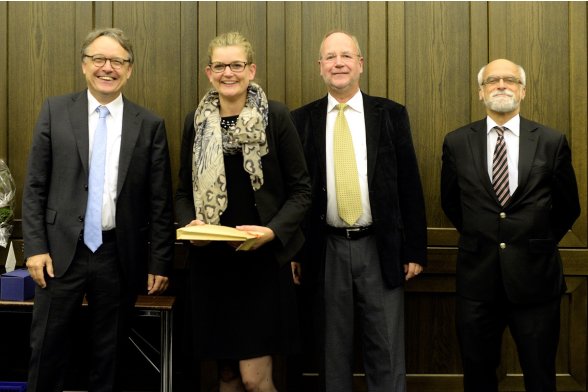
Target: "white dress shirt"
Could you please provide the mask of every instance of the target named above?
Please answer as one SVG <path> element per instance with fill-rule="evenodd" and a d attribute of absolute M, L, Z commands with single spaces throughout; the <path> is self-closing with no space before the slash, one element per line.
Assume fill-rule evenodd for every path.
<path fill-rule="evenodd" d="M 508 128 L 509 129 L 503 133 L 507 151 L 507 157 L 509 176 L 509 193 L 512 196 L 518 186 L 518 171 L 519 151 L 520 129 L 520 117 L 518 114 L 501 126 Z M 493 156 L 498 136 L 498 133 L 493 128 L 499 125 L 489 117 L 487 117 L 487 156 L 488 172 L 491 182 L 493 178 L 492 168 L 493 166 Z"/>
<path fill-rule="evenodd" d="M 118 171 L 122 130 L 123 106 L 124 106 L 121 94 L 116 99 L 104 106 L 108 107 L 109 113 L 106 118 L 107 128 L 106 163 L 105 164 L 105 179 L 103 192 L 102 215 L 102 230 L 110 230 L 115 228 L 116 204 Z M 96 109 L 101 105 L 91 94 L 88 89 L 88 111 L 89 133 L 89 149 L 88 166 L 91 161 L 95 131 L 99 120 L 99 115 Z"/>
<path fill-rule="evenodd" d="M 358 172 L 359 183 L 363 210 L 362 214 L 354 226 L 368 226 L 372 224 L 371 210 L 369 200 L 368 180 L 367 173 L 367 158 L 366 135 L 363 101 L 362 95 L 360 90 L 347 102 L 348 107 L 344 112 L 352 137 Z M 337 206 L 337 201 L 335 183 L 333 151 L 333 142 L 334 126 L 338 111 L 336 106 L 339 102 L 329 94 L 328 99 L 326 125 L 326 166 L 327 188 L 327 215 L 326 220 L 328 225 L 336 227 L 345 227 L 349 226 L 339 217 Z"/>

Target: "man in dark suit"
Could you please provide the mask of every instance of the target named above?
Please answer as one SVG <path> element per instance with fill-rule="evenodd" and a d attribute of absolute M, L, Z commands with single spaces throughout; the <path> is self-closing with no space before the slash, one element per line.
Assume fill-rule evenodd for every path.
<path fill-rule="evenodd" d="M 119 29 L 104 29 L 90 32 L 82 46 L 82 69 L 87 81 L 87 91 L 47 99 L 41 110 L 33 139 L 23 197 L 23 229 L 26 263 L 31 276 L 37 284 L 31 331 L 31 352 L 28 391 L 62 391 L 74 319 L 86 295 L 90 321 L 88 334 L 91 344 L 89 391 L 116 391 L 115 374 L 121 360 L 117 352 L 126 317 L 139 291 L 157 295 L 166 289 L 172 260 L 174 239 L 170 166 L 164 121 L 160 118 L 123 97 L 121 91 L 131 75 L 134 57 L 130 42 Z M 97 177 L 94 173 L 101 168 L 103 173 Z M 97 163 L 101 154 L 102 164 Z"/>
<path fill-rule="evenodd" d="M 501 340 L 504 329 L 508 326 L 516 344 L 527 391 L 555 391 L 555 360 L 559 336 L 560 308 L 561 295 L 566 289 L 557 245 L 580 214 L 577 185 L 571 162 L 571 153 L 564 134 L 519 116 L 520 103 L 525 97 L 526 76 L 521 66 L 500 58 L 482 68 L 478 75 L 479 97 L 486 107 L 487 117 L 449 133 L 444 140 L 441 191 L 443 209 L 460 234 L 457 261 L 457 309 L 456 322 L 463 364 L 465 391 L 498 391 L 496 371 L 499 364 Z"/>
<path fill-rule="evenodd" d="M 293 117 L 302 141 L 312 182 L 313 202 L 308 220 L 305 225 L 307 243 L 300 259 L 305 267 L 303 281 L 316 283 L 318 290 L 316 315 L 321 334 L 321 390 L 336 392 L 352 392 L 354 312 L 357 308 L 362 332 L 363 354 L 367 385 L 370 392 L 404 391 L 406 387 L 404 344 L 404 299 L 403 282 L 419 274 L 426 262 L 426 225 L 424 199 L 406 109 L 398 103 L 382 98 L 368 96 L 360 91 L 359 81 L 363 68 L 363 59 L 356 37 L 341 31 L 326 34 L 320 49 L 320 71 L 328 90 L 327 96 L 293 111 Z M 350 142 L 345 145 L 340 142 L 346 139 Z"/>

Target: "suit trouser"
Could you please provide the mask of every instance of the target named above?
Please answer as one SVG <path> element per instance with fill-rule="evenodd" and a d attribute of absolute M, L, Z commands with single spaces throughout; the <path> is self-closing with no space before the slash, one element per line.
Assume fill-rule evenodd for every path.
<path fill-rule="evenodd" d="M 375 236 L 368 236 L 353 240 L 335 235 L 328 235 L 325 266 L 324 313 L 324 357 L 321 362 L 321 378 L 322 389 L 328 392 L 352 392 L 353 348 L 355 309 L 358 311 L 358 320 L 361 324 L 363 357 L 367 386 L 369 392 L 402 392 L 406 390 L 404 340 L 404 291 L 402 287 L 391 289 L 386 287 L 382 277 Z"/>
<path fill-rule="evenodd" d="M 524 376 L 526 392 L 552 392 L 556 390 L 555 379 L 555 364 L 560 328 L 560 298 L 543 303 L 522 305 L 514 304 L 505 299 L 494 302 L 480 302 L 458 296 L 456 321 L 464 371 L 464 391 L 469 392 L 498 392 L 498 384 L 496 372 L 500 362 L 500 352 L 503 333 L 507 325 L 515 342 Z"/>
<path fill-rule="evenodd" d="M 89 385 L 89 392 L 104 392 L 116 390 L 116 370 L 118 359 L 118 349 L 124 317 L 125 306 L 121 295 L 120 268 L 117 256 L 116 240 L 106 241 L 93 255 L 86 247 L 83 241 L 79 241 L 73 262 L 63 277 L 55 278 L 45 277 L 47 284 L 46 288 L 36 287 L 30 341 L 32 350 L 29 368 L 28 392 L 55 392 L 62 391 L 70 354 L 73 333 L 84 295 L 87 297 L 89 316 L 89 332 L 91 347 Z"/>

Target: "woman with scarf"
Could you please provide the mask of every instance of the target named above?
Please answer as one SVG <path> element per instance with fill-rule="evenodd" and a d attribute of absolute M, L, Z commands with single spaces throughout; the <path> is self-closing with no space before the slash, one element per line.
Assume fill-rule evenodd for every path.
<path fill-rule="evenodd" d="M 183 131 L 178 189 L 176 195 L 176 215 L 180 226 L 207 224 L 230 226 L 245 231 L 262 233 L 248 251 L 236 251 L 237 243 L 192 241 L 189 247 L 189 312 L 187 316 L 195 355 L 200 359 L 216 359 L 219 365 L 220 391 L 276 391 L 272 378 L 272 355 L 289 353 L 297 337 L 296 305 L 290 263 L 304 241 L 300 225 L 310 204 L 310 183 L 300 141 L 286 105 L 268 100 L 262 88 L 253 81 L 256 71 L 251 43 L 239 33 L 231 32 L 216 37 L 209 44 L 206 74 L 212 86 L 194 111 L 187 115 Z"/>

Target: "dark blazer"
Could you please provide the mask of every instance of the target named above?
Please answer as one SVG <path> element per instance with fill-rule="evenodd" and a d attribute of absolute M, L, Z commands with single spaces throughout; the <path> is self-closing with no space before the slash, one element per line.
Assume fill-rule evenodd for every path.
<path fill-rule="evenodd" d="M 384 280 L 392 288 L 401 285 L 404 281 L 403 265 L 413 261 L 426 266 L 426 254 L 427 238 L 424 200 L 408 117 L 405 107 L 390 100 L 363 94 L 365 117 L 369 197 L 374 227 Z M 328 100 L 326 96 L 291 112 L 302 142 L 312 183 L 313 199 L 311 210 L 305 224 L 307 242 L 300 256 L 305 265 L 305 279 L 320 278 L 323 273 L 325 250 L 327 197 L 326 176 L 326 121 Z"/>
<path fill-rule="evenodd" d="M 256 206 L 261 224 L 272 229 L 276 237 L 271 246 L 279 264 L 283 265 L 291 261 L 302 245 L 304 240 L 300 224 L 310 204 L 310 182 L 299 139 L 287 108 L 283 104 L 269 100 L 269 121 L 266 131 L 269 152 L 262 159 L 264 178 L 264 185 L 254 193 Z M 180 160 L 179 184 L 176 193 L 176 215 L 180 228 L 195 219 L 192 179 L 192 161 L 195 132 L 194 125 L 194 110 L 185 117 Z"/>
<path fill-rule="evenodd" d="M 518 187 L 505 206 L 501 207 L 492 188 L 487 166 L 487 134 L 486 120 L 478 121 L 449 133 L 445 138 L 443 149 L 443 162 L 441 180 L 441 193 L 443 210 L 460 233 L 457 263 L 457 293 L 475 300 L 492 300 L 504 289 L 510 301 L 517 303 L 529 303 L 546 301 L 555 298 L 565 291 L 562 267 L 557 245 L 580 213 L 577 184 L 571 162 L 571 153 L 565 136 L 559 132 L 528 120 L 521 118 L 520 127 L 518 177 Z"/>
<path fill-rule="evenodd" d="M 24 186 L 22 209 L 25 257 L 50 252 L 56 277 L 63 276 L 72 262 L 83 228 L 87 199 L 88 163 L 89 149 L 87 91 L 46 99 L 37 122 L 29 158 L 28 174 Z M 122 273 L 132 293 L 146 290 L 147 274 L 167 275 L 171 267 L 175 234 L 173 224 L 170 162 L 164 120 L 123 97 L 124 105 L 116 206 L 116 237 Z"/>

